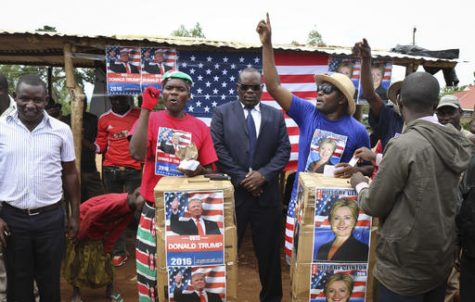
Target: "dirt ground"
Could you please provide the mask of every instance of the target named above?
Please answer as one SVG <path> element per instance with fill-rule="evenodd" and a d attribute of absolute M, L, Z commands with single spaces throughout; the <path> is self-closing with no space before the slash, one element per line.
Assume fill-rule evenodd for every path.
<path fill-rule="evenodd" d="M 245 240 L 239 254 L 238 279 L 238 302 L 259 302 L 260 283 L 257 271 L 257 261 L 255 257 L 249 228 L 247 231 Z M 128 261 L 122 266 L 115 269 L 116 287 L 121 294 L 125 302 L 131 302 L 138 301 L 138 296 L 136 286 L 135 259 L 133 231 L 127 229 L 128 246 L 128 250 L 130 254 Z M 81 289 L 81 295 L 84 302 L 106 302 L 111 301 L 105 297 L 105 288 L 99 289 Z M 286 264 L 283 252 L 283 242 L 282 240 L 281 257 L 283 293 L 283 301 L 289 301 L 290 293 L 290 287 L 289 266 Z M 72 290 L 63 278 L 61 281 L 62 301 L 66 302 L 71 301 Z"/>

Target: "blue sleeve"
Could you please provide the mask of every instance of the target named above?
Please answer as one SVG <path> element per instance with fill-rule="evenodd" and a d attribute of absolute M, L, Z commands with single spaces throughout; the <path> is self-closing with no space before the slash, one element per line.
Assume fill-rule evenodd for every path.
<path fill-rule="evenodd" d="M 378 117 L 374 116 L 374 115 L 370 110 L 368 121 L 373 133 L 377 139 L 381 139 L 383 147 L 384 148 L 390 138 L 394 137 L 396 133 L 400 133 L 402 129 L 403 122 L 401 117 L 391 108 L 387 106 L 383 106 Z"/>
<path fill-rule="evenodd" d="M 300 98 L 294 95 L 293 94 L 292 101 L 288 114 L 297 124 L 297 125 L 301 126 L 305 123 L 305 118 L 309 116 L 308 112 L 312 112 L 315 110 L 315 106 L 313 104 L 306 100 Z"/>

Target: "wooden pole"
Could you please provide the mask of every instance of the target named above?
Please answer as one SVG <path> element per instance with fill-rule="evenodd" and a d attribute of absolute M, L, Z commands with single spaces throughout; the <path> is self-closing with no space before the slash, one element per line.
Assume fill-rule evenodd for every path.
<path fill-rule="evenodd" d="M 50 65 L 47 70 L 48 89 L 48 94 L 51 100 L 52 96 L 52 68 Z"/>
<path fill-rule="evenodd" d="M 72 60 L 72 49 L 70 44 L 64 44 L 64 59 L 66 79 L 66 86 L 70 92 L 71 100 L 71 125 L 73 136 L 75 148 L 76 158 L 76 167 L 80 176 L 81 170 L 81 159 L 82 143 L 83 121 L 83 115 L 84 103 L 85 96 L 81 88 L 77 84 L 74 77 L 74 68 Z"/>

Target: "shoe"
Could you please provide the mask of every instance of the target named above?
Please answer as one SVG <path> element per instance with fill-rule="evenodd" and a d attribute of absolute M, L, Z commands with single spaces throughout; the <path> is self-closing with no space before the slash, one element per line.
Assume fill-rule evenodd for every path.
<path fill-rule="evenodd" d="M 113 256 L 112 261 L 113 266 L 118 267 L 122 266 L 126 261 L 129 258 L 125 255 L 119 255 L 117 256 Z"/>

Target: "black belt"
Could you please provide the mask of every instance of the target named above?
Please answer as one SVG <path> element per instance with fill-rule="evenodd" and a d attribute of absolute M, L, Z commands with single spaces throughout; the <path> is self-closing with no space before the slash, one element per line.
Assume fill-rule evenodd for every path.
<path fill-rule="evenodd" d="M 31 216 L 37 215 L 43 212 L 51 211 L 60 207 L 61 207 L 61 203 L 59 200 L 59 202 L 46 206 L 33 209 L 23 209 L 15 207 L 9 204 L 10 203 L 3 202 L 1 206 L 12 209 L 18 212 L 26 215 Z"/>

